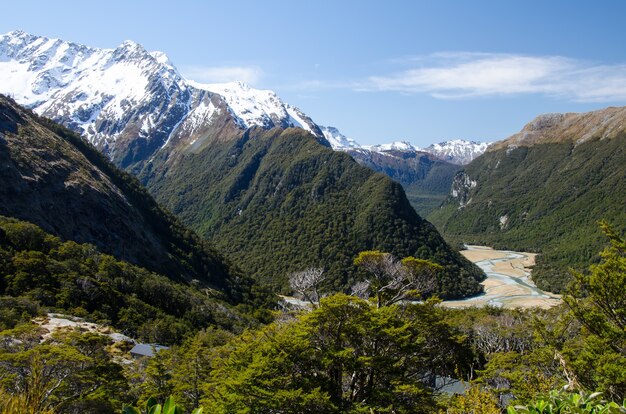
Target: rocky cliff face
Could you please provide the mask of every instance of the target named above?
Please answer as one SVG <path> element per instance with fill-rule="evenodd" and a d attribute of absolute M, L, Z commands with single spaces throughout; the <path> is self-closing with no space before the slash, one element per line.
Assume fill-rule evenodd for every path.
<path fill-rule="evenodd" d="M 495 151 L 503 149 L 513 149 L 519 147 L 528 147 L 539 144 L 560 143 L 566 143 L 570 142 L 579 145 L 591 140 L 597 140 L 612 139 L 622 135 L 626 126 L 626 107 L 611 107 L 601 110 L 584 113 L 548 114 L 541 115 L 530 122 L 518 133 L 489 147 L 486 151 Z"/>

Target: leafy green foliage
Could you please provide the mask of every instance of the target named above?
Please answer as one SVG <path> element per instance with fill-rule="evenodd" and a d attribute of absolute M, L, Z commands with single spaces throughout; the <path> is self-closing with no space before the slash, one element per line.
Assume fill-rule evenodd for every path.
<path fill-rule="evenodd" d="M 602 393 L 585 394 L 584 392 L 575 393 L 564 391 L 552 391 L 546 396 L 539 397 L 531 403 L 525 406 L 511 406 L 507 407 L 507 414 L 583 414 L 587 413 L 592 414 L 621 414 L 626 413 L 626 402 L 620 405 L 615 402 L 607 402 L 601 399 Z"/>
<path fill-rule="evenodd" d="M 0 332 L 0 370 L 3 374 L 0 380 L 0 387 L 5 393 L 9 393 L 25 411 L 35 413 L 51 411 L 70 412 L 78 407 L 78 400 L 91 401 L 102 408 L 112 410 L 113 396 L 122 396 L 125 383 L 120 366 L 113 362 L 105 350 L 110 341 L 107 337 L 90 333 L 68 332 L 58 333 L 40 343 L 39 328 L 26 323 L 12 330 Z"/>
<path fill-rule="evenodd" d="M 183 409 L 175 404 L 173 396 L 169 396 L 165 401 L 163 405 L 157 403 L 156 399 L 152 398 L 147 401 L 146 404 L 145 410 L 143 413 L 138 409 L 134 407 L 128 406 L 123 406 L 122 414 L 184 414 Z M 196 408 L 190 414 L 200 414 L 203 412 L 203 408 Z"/>
<path fill-rule="evenodd" d="M 498 401 L 492 393 L 485 389 L 476 385 L 472 385 L 463 394 L 453 396 L 446 405 L 446 411 L 440 410 L 440 414 L 470 414 L 501 414 L 502 412 L 498 404 Z"/>
<path fill-rule="evenodd" d="M 125 334 L 151 342 L 172 344 L 179 341 L 188 334 L 209 326 L 221 326 L 228 329 L 238 329 L 254 320 L 243 313 L 249 308 L 241 306 L 238 311 L 225 301 L 226 297 L 218 292 L 209 290 L 202 287 L 174 282 L 167 278 L 100 253 L 92 245 L 65 242 L 43 231 L 35 225 L 0 216 L 0 225 L 4 236 L 0 243 L 0 256 L 5 259 L 0 263 L 0 294 L 13 296 L 0 298 L 0 316 L 6 328 L 11 328 L 21 320 L 26 320 L 39 313 L 40 306 L 62 310 L 67 313 L 89 317 L 94 320 L 110 324 L 122 330 Z"/>
<path fill-rule="evenodd" d="M 312 267 L 323 267 L 327 276 L 325 290 L 330 291 L 345 290 L 355 279 L 354 258 L 359 251 L 376 249 L 390 252 L 398 257 L 412 256 L 432 261 L 445 267 L 441 280 L 440 296 L 446 298 L 467 296 L 481 292 L 479 282 L 483 276 L 478 269 L 449 247 L 430 224 L 419 217 L 408 202 L 401 186 L 385 177 L 359 165 L 347 155 L 335 152 L 317 142 L 313 136 L 298 129 L 264 131 L 252 128 L 236 141 L 214 142 L 198 151 L 185 154 L 143 173 L 142 178 L 156 198 L 202 235 L 214 241 L 218 247 L 257 279 L 287 293 L 289 273 Z"/>
<path fill-rule="evenodd" d="M 429 261 L 412 257 L 408 257 L 399 261 L 390 254 L 377 251 L 366 251 L 360 252 L 353 263 L 367 274 L 365 281 L 359 283 L 351 289 L 355 292 L 362 291 L 367 297 L 374 296 L 378 307 L 387 306 L 406 300 L 418 300 L 426 297 L 436 289 L 436 274 L 443 271 L 443 267 Z"/>
<path fill-rule="evenodd" d="M 458 367 L 464 367 L 470 355 L 465 340 L 441 320 L 441 310 L 431 303 L 423 305 L 390 306 L 378 308 L 358 298 L 340 294 L 322 299 L 319 307 L 294 321 L 272 324 L 259 331 L 246 333 L 217 350 L 203 405 L 212 412 L 220 413 L 244 411 L 265 412 L 271 409 L 280 412 L 416 412 L 433 412 L 436 406 L 431 382 L 436 375 L 452 375 Z"/>
<path fill-rule="evenodd" d="M 604 390 L 609 397 L 626 398 L 626 240 L 618 234 L 604 221 L 601 225 L 611 244 L 600 253 L 601 263 L 591 266 L 589 274 L 574 273 L 574 281 L 563 299 L 575 316 L 590 333 L 587 339 L 578 350 L 578 368 L 583 369 L 584 362 L 588 362 L 587 374 L 578 379 L 588 388 Z"/>
<path fill-rule="evenodd" d="M 498 248 L 541 253 L 533 270 L 533 278 L 541 289 L 562 292 L 571 279 L 570 266 L 580 271 L 598 260 L 597 253 L 602 249 L 604 241 L 597 229 L 597 221 L 604 219 L 616 226 L 616 230 L 623 231 L 626 220 L 624 205 L 626 198 L 626 134 L 612 139 L 592 139 L 578 145 L 573 142 L 545 144 L 487 152 L 465 167 L 465 172 L 470 179 L 476 181 L 476 186 L 470 189 L 466 199 L 472 201 L 460 209 L 458 199 L 451 199 L 428 217 L 451 243 L 485 244 Z M 501 227 L 500 218 L 506 216 L 508 221 Z"/>

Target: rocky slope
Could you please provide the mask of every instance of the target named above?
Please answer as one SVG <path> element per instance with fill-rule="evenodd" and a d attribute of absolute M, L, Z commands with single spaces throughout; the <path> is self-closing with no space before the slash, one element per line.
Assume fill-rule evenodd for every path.
<path fill-rule="evenodd" d="M 593 261 L 597 252 L 601 250 L 604 240 L 597 225 L 598 220 L 605 219 L 622 231 L 626 226 L 626 211 L 623 204 L 626 199 L 626 108 L 608 108 L 603 110 L 580 114 L 558 114 L 542 115 L 525 126 L 521 132 L 488 148 L 486 153 L 469 164 L 454 178 L 451 200 L 428 217 L 451 240 L 493 245 L 518 250 L 541 252 L 533 276 L 540 288 L 561 291 L 569 280 L 568 267 L 583 269 Z"/>

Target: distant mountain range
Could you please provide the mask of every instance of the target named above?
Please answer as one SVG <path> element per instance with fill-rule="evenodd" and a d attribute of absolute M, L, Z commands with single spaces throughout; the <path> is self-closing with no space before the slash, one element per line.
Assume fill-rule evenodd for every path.
<path fill-rule="evenodd" d="M 446 141 L 431 145 L 425 148 L 419 148 L 406 141 L 396 141 L 386 144 L 382 144 L 370 146 L 361 145 L 353 139 L 345 136 L 335 127 L 328 127 L 322 126 L 320 128 L 324 136 L 329 142 L 333 149 L 342 151 L 361 150 L 383 153 L 389 153 L 392 151 L 410 153 L 425 153 L 430 154 L 444 161 L 459 165 L 465 165 L 483 153 L 491 143 L 462 140 L 461 139 Z"/>
<path fill-rule="evenodd" d="M 376 150 L 375 147 L 363 147 L 342 135 L 336 128 L 320 126 L 297 108 L 285 103 L 272 91 L 254 89 L 241 82 L 218 84 L 202 84 L 184 79 L 163 52 L 149 52 L 136 42 L 126 41 L 114 49 L 99 49 L 61 40 L 32 35 L 21 31 L 14 31 L 0 36 L 0 77 L 3 81 L 0 92 L 10 95 L 17 101 L 41 114 L 65 125 L 84 136 L 118 165 L 136 171 L 140 170 L 150 158 L 167 151 L 168 147 L 180 145 L 199 145 L 198 140 L 208 133 L 229 135 L 236 129 L 244 130 L 255 125 L 268 129 L 275 127 L 300 127 L 321 139 L 326 138 L 334 149 L 361 148 Z M 422 151 L 406 143 L 405 149 L 428 152 L 452 163 L 464 164 L 484 151 L 486 144 L 456 140 L 432 145 Z M 390 145 L 383 145 L 379 148 L 384 151 Z"/>
<path fill-rule="evenodd" d="M 446 266 L 438 290 L 442 297 L 461 297 L 479 292 L 482 272 L 448 246 L 433 227 L 411 209 L 402 188 L 388 179 L 358 165 L 346 155 L 333 151 L 321 128 L 298 109 L 285 103 L 273 92 L 253 89 L 241 83 L 203 85 L 185 80 L 162 53 L 147 51 L 134 42 L 127 41 L 115 49 L 98 49 L 16 31 L 0 37 L 0 83 L 6 92 L 38 113 L 63 124 L 84 136 L 116 164 L 137 176 L 157 199 L 258 279 L 284 289 L 287 272 L 311 266 L 325 266 L 329 274 L 329 284 L 335 289 L 345 289 L 354 279 L 353 257 L 361 250 L 376 249 L 389 251 L 401 257 L 410 255 L 434 260 Z"/>

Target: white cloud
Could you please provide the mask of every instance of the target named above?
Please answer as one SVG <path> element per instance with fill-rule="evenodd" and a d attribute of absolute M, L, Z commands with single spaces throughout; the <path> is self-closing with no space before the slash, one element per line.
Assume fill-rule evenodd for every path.
<path fill-rule="evenodd" d="M 254 84 L 258 82 L 263 74 L 261 69 L 257 67 L 227 66 L 206 67 L 198 66 L 188 66 L 180 69 L 182 75 L 187 79 L 203 83 L 219 83 L 235 81 L 241 81 L 250 84 Z"/>
<path fill-rule="evenodd" d="M 441 53 L 404 61 L 417 67 L 387 76 L 372 76 L 358 89 L 367 90 L 398 91 L 404 93 L 427 93 L 437 98 L 450 99 L 482 96 L 528 94 L 539 94 L 576 101 L 587 102 L 617 101 L 626 100 L 626 65 L 596 65 L 577 60 L 559 56 L 535 56 L 460 52 L 462 53 Z"/>

